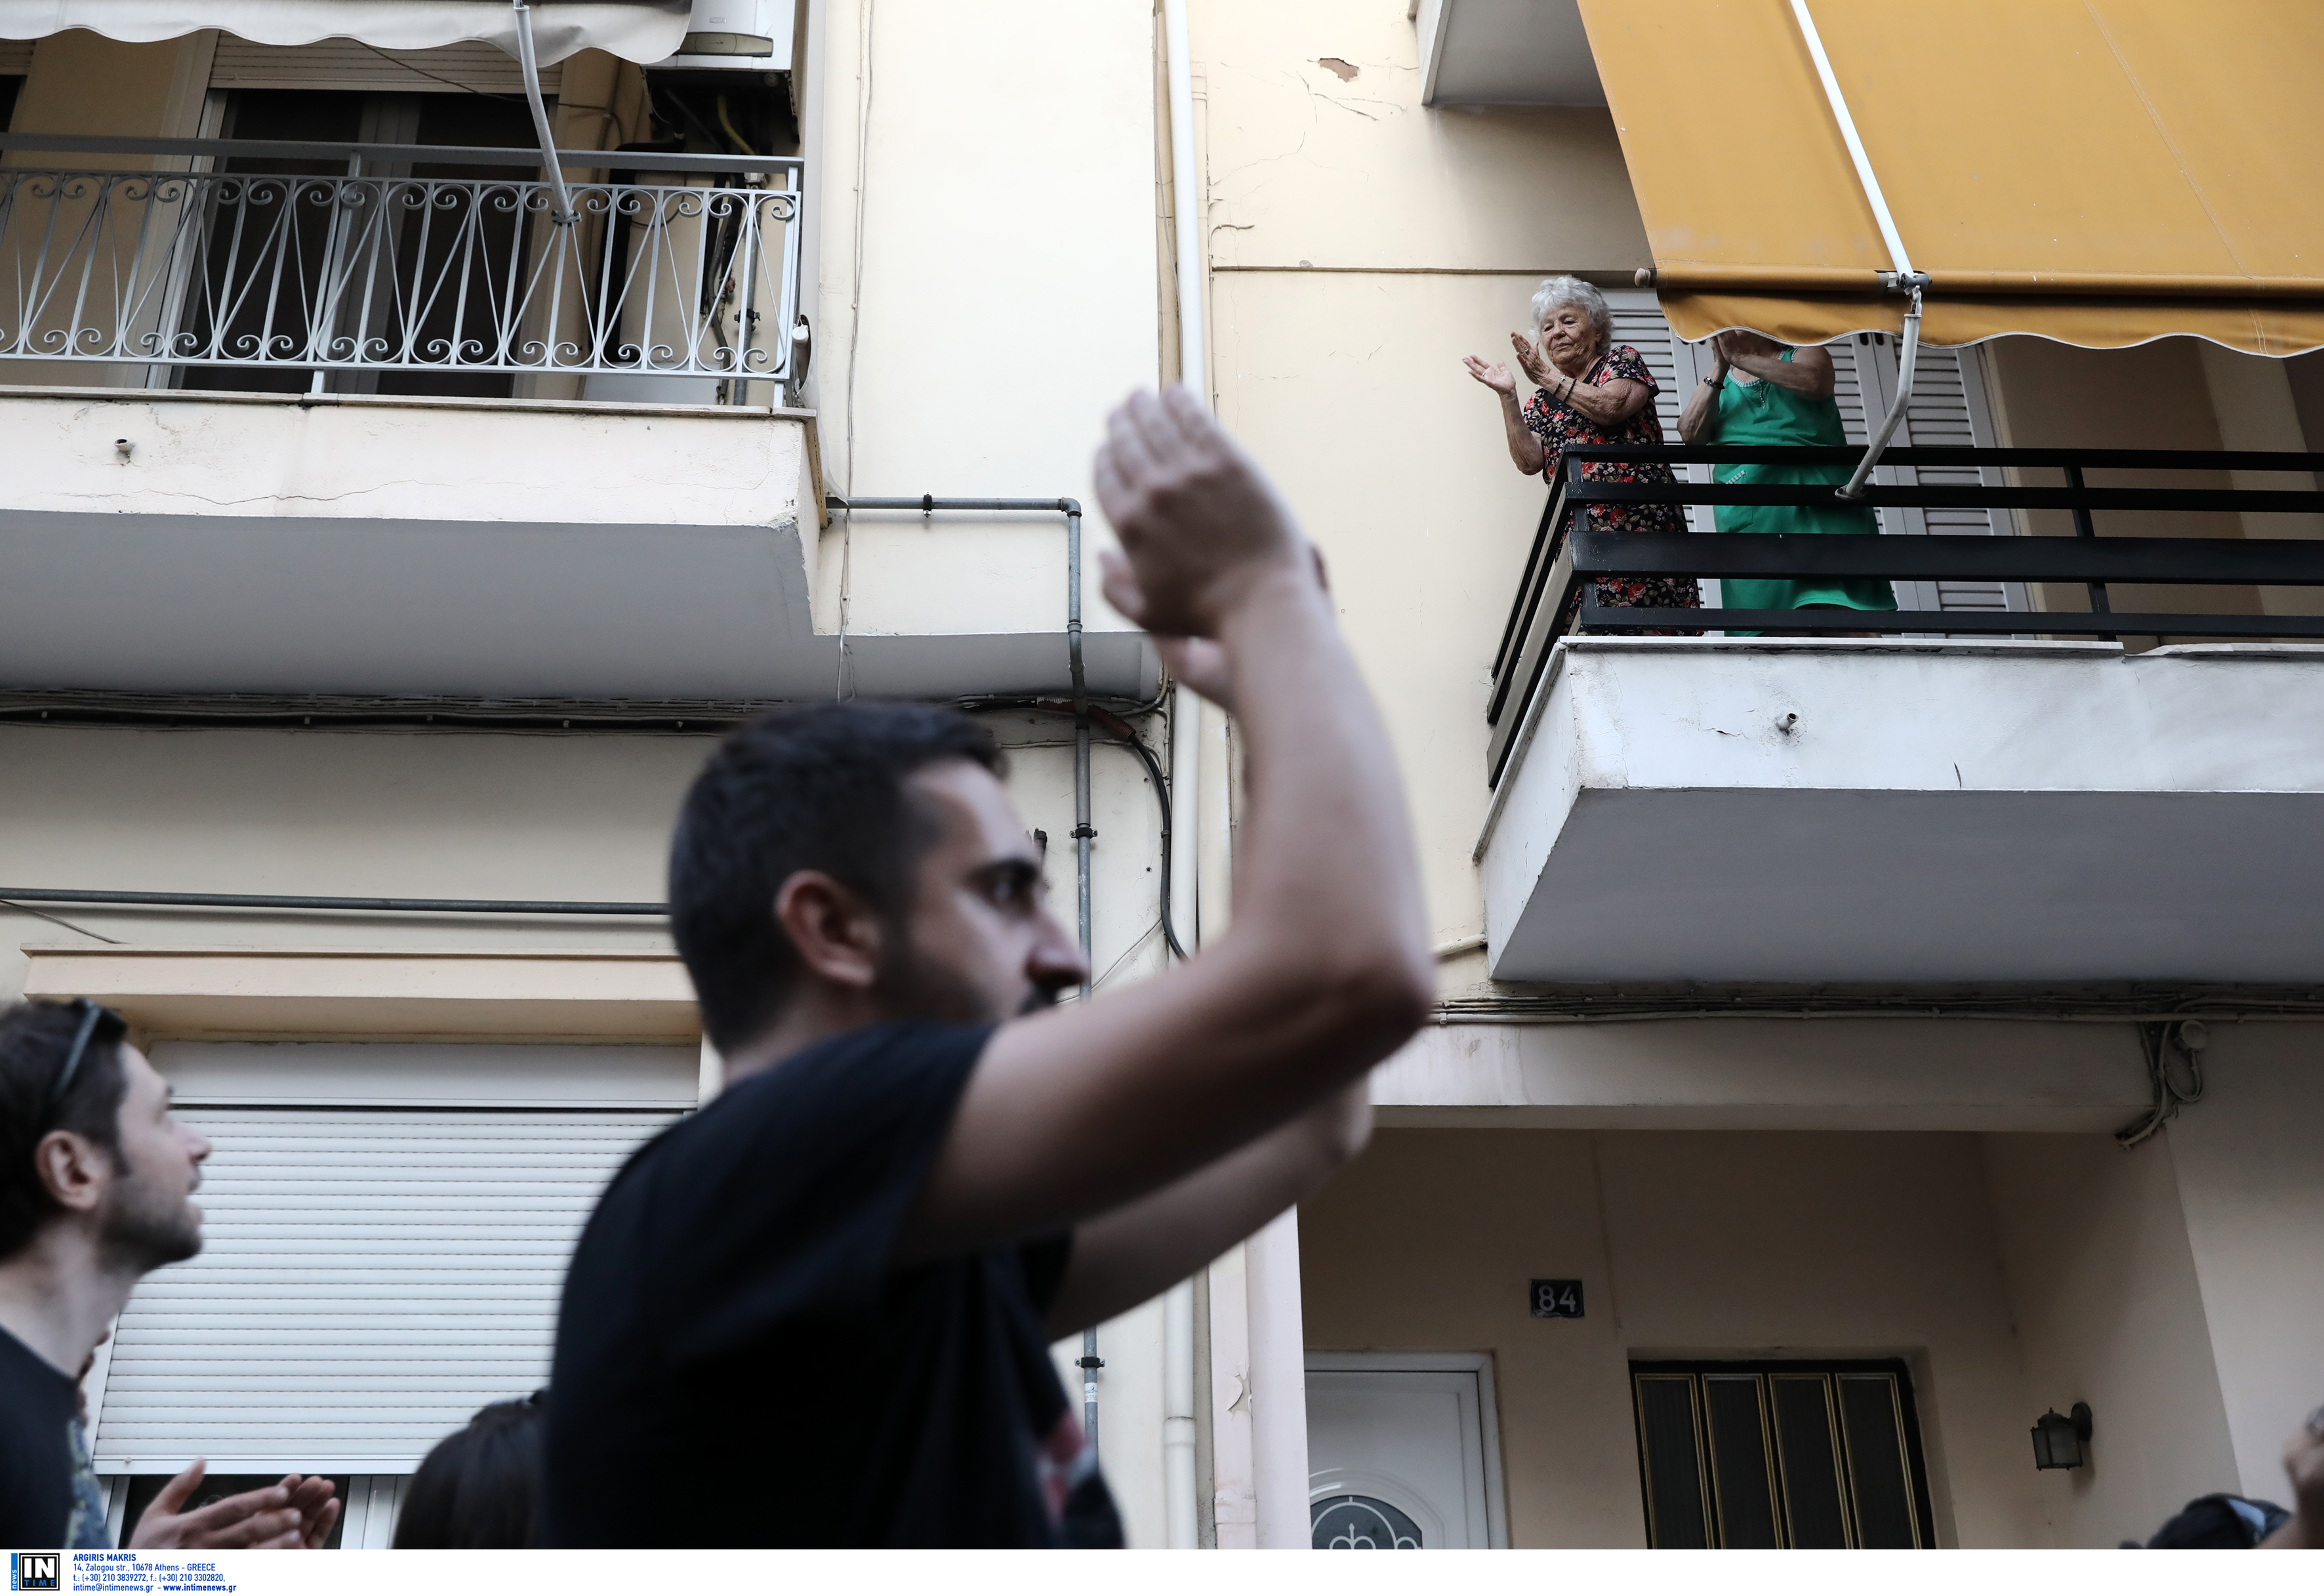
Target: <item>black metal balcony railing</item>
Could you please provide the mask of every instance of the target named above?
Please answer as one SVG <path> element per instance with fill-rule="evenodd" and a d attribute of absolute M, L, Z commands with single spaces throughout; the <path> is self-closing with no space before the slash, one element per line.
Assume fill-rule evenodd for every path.
<path fill-rule="evenodd" d="M 537 150 L 0 134 L 0 151 L 102 156 L 102 161 L 0 169 L 0 362 L 141 364 L 181 381 L 189 367 L 311 374 L 399 374 L 399 379 L 619 375 L 795 383 L 792 329 L 798 306 L 803 162 L 790 158 L 560 151 L 568 167 L 612 178 L 569 184 L 576 218 L 558 223 Z"/>
<path fill-rule="evenodd" d="M 2111 611 L 2107 585 L 2324 586 L 2324 541 L 2097 536 L 2092 512 L 2223 511 L 2278 513 L 2324 512 L 2324 491 L 2087 486 L 2087 471 L 2324 472 L 2324 455 L 2103 449 L 1894 448 L 1882 460 L 1898 467 L 2043 468 L 2062 471 L 2068 485 L 1868 485 L 1862 503 L 1902 508 L 2065 510 L 2072 513 L 2077 536 L 1645 534 L 1598 530 L 1582 519 L 1592 503 L 1816 505 L 1831 503 L 1835 489 L 1818 485 L 1598 483 L 1582 476 L 1585 463 L 1613 460 L 1691 465 L 1821 463 L 1852 468 L 1861 449 L 1588 445 L 1571 448 L 1540 521 L 1494 661 L 1489 707 L 1489 780 L 1497 784 L 1559 639 L 1566 633 L 1652 629 L 1838 633 L 2048 635 L 2324 639 L 2324 616 Z M 1604 608 L 1595 603 L 1594 580 L 1606 577 L 1870 579 L 1894 581 L 2082 584 L 2091 611 L 1794 610 Z"/>

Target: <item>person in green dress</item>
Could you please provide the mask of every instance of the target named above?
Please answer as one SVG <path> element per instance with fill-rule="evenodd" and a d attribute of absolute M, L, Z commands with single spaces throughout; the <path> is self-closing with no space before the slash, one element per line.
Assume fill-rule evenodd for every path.
<path fill-rule="evenodd" d="M 1680 418 L 1679 433 L 1687 443 L 1786 447 L 1843 446 L 1847 441 L 1834 392 L 1834 371 L 1829 352 L 1819 346 L 1791 347 L 1748 330 L 1731 330 L 1712 337 L 1713 372 L 1690 393 Z M 1898 607 L 1890 583 L 1870 578 L 1794 580 L 1728 578 L 1721 582 L 1721 604 L 1735 609 L 1843 608 L 1892 612 Z M 1720 505 L 1714 513 L 1717 531 L 1775 534 L 1876 533 L 1879 527 L 1873 509 L 1831 502 L 1813 506 Z M 1797 465 L 1732 464 L 1716 466 L 1713 479 L 1721 484 L 1844 484 L 1850 472 L 1846 465 L 1802 463 Z"/>

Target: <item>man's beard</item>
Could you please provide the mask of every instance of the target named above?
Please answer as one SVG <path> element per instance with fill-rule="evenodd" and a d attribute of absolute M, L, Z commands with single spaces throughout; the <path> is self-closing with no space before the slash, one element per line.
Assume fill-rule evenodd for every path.
<path fill-rule="evenodd" d="M 994 1025 L 1008 1018 L 989 994 L 973 982 L 936 960 L 921 957 L 901 927 L 896 927 L 885 942 L 872 992 L 884 1012 L 893 1018 L 934 1019 L 963 1024 Z M 1037 984 L 1019 1006 L 1019 1015 L 1033 1013 L 1054 1005 L 1056 992 Z"/>
<path fill-rule="evenodd" d="M 189 1212 L 183 1198 L 163 1198 L 143 1176 L 130 1171 L 115 1183 L 107 1197 L 98 1235 L 99 1255 L 107 1268 L 141 1275 L 166 1265 L 193 1258 L 202 1248 L 199 1219 Z"/>

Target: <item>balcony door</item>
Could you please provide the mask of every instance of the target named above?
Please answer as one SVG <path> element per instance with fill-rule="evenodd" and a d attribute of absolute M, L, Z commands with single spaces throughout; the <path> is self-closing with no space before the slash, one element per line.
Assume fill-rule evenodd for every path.
<path fill-rule="evenodd" d="M 208 248 L 186 295 L 181 326 L 189 344 L 248 354 L 268 344 L 277 352 L 304 350 L 318 320 L 333 339 L 385 340 L 420 364 L 401 369 L 323 372 L 294 364 L 182 367 L 181 386 L 202 391 L 366 392 L 471 398 L 510 397 L 513 379 L 505 373 L 427 369 L 489 352 L 527 273 L 531 213 L 512 200 L 540 174 L 531 166 L 366 165 L 363 176 L 382 180 L 355 193 L 373 208 L 331 205 L 332 187 L 297 180 L 346 177 L 345 164 L 327 160 L 235 157 L 222 170 L 254 180 L 220 192 L 208 223 Z M 535 141 L 528 109 L 520 99 L 485 95 L 269 88 L 226 91 L 219 116 L 222 136 L 244 140 L 527 148 Z M 464 186 L 429 190 L 396 180 L 467 179 Z"/>

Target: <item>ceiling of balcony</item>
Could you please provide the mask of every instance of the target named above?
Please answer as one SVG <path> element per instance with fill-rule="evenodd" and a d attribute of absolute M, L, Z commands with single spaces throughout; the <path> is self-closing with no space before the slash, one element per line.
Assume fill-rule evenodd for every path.
<path fill-rule="evenodd" d="M 1576 0 L 1422 0 L 1415 18 L 1419 32 L 1425 103 L 1432 105 L 1541 105 L 1603 106 L 1607 104 Z"/>
<path fill-rule="evenodd" d="M 0 510 L 7 580 L 0 585 L 0 687 L 171 694 L 294 694 L 677 701 L 798 699 L 831 694 L 841 681 L 838 638 L 815 632 L 797 527 L 87 513 Z M 1064 690 L 1069 678 L 1062 630 L 983 634 L 855 635 L 848 640 L 847 683 L 865 696 L 947 697 L 980 691 Z M 1091 684 L 1104 694 L 1140 697 L 1158 674 L 1142 633 L 1091 632 L 1085 645 Z"/>

